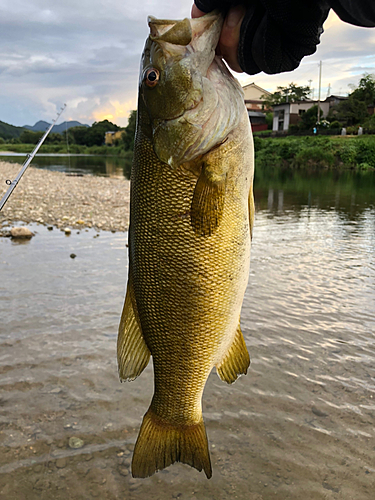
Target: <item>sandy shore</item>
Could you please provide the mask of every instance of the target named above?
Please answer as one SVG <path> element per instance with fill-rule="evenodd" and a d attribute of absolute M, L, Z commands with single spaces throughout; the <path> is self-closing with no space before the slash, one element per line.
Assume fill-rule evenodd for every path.
<path fill-rule="evenodd" d="M 92 227 L 103 230 L 124 231 L 128 228 L 129 218 L 129 197 L 130 181 L 123 179 L 89 176 L 69 176 L 64 173 L 38 169 L 30 166 L 0 213 L 0 225 L 14 225 L 20 222 L 29 223 L 38 223 L 63 228 L 67 227 L 72 228 Z M 4 195 L 8 187 L 5 182 L 7 179 L 14 180 L 20 169 L 20 165 L 0 161 L 0 198 Z"/>

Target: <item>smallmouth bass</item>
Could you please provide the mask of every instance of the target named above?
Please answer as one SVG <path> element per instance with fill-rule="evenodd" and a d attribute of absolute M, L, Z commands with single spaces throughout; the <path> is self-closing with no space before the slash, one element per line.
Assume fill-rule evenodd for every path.
<path fill-rule="evenodd" d="M 212 13 L 199 18 L 177 21 L 149 19 L 150 35 L 146 41 L 141 64 L 134 156 L 131 177 L 129 244 L 129 273 L 124 307 L 119 328 L 117 349 L 120 380 L 133 380 L 142 373 L 152 355 L 154 372 L 154 393 L 150 407 L 144 417 L 134 451 L 132 463 L 133 477 L 147 477 L 177 461 L 190 465 L 210 478 L 212 474 L 207 437 L 202 415 L 202 395 L 207 379 L 214 365 L 220 378 L 231 384 L 242 374 L 246 374 L 250 361 L 240 326 L 240 311 L 249 275 L 251 233 L 254 219 L 253 182 L 253 146 L 251 130 L 241 87 L 215 52 L 223 20 L 220 14 Z"/>

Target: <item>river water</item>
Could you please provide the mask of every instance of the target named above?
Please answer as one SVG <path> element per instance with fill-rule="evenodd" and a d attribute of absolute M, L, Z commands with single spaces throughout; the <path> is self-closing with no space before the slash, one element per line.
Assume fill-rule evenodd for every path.
<path fill-rule="evenodd" d="M 53 171 L 65 172 L 69 174 L 106 176 L 111 177 L 124 177 L 129 178 L 131 167 L 131 160 L 127 158 L 122 158 L 117 156 L 76 155 L 58 154 L 37 154 L 32 162 L 32 166 L 42 169 L 47 169 Z M 4 161 L 13 163 L 17 163 L 21 166 L 26 159 L 26 155 L 22 153 L 12 153 L 0 152 L 0 161 Z"/>
<path fill-rule="evenodd" d="M 212 480 L 187 466 L 176 464 L 146 480 L 132 479 L 129 470 L 132 452 L 142 417 L 152 397 L 153 376 L 151 363 L 136 381 L 120 385 L 116 365 L 116 334 L 127 277 L 126 234 L 89 231 L 74 232 L 68 237 L 60 231 L 33 226 L 37 236 L 25 244 L 0 237 L 0 498 L 20 500 L 115 499 L 264 499 L 338 499 L 373 500 L 375 482 L 375 172 L 312 172 L 271 170 L 256 173 L 255 193 L 257 213 L 252 250 L 251 270 L 241 318 L 243 332 L 253 362 L 247 375 L 229 387 L 212 372 L 205 389 L 203 406 L 213 466 Z"/>

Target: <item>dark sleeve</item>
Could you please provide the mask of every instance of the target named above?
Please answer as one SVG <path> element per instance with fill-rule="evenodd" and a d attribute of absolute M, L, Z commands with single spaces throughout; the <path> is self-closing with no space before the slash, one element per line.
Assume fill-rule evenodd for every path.
<path fill-rule="evenodd" d="M 247 74 L 255 74 L 262 71 L 269 74 L 274 74 L 293 70 L 298 67 L 303 57 L 314 53 L 320 41 L 320 36 L 323 31 L 323 24 L 328 15 L 331 6 L 343 21 L 362 26 L 375 26 L 375 0 L 304 0 L 249 0 L 194 0 L 197 7 L 205 13 L 215 9 L 226 11 L 231 7 L 240 3 L 246 6 L 247 11 L 241 27 L 240 41 L 238 52 L 238 59 L 241 67 Z"/>
<path fill-rule="evenodd" d="M 249 74 L 255 74 L 261 71 L 272 74 L 291 71 L 298 67 L 303 57 L 314 53 L 319 42 L 323 24 L 328 15 L 329 7 L 325 1 L 305 0 L 302 4 L 301 0 L 255 0 L 248 8 L 241 27 L 240 41 L 238 52 L 239 62 L 242 69 Z"/>
<path fill-rule="evenodd" d="M 351 24 L 364 27 L 375 27 L 375 0 L 329 0 L 329 4 L 339 17 L 344 21 Z"/>
<path fill-rule="evenodd" d="M 245 3 L 238 0 L 239 1 L 233 0 L 194 0 L 195 5 L 202 11 L 206 13 L 210 12 L 213 10 L 218 9 L 222 11 L 225 11 L 229 9 L 229 7 L 240 4 L 241 3 Z"/>
<path fill-rule="evenodd" d="M 244 0 L 240 2 L 235 0 L 195 0 L 197 7 L 206 13 L 216 8 L 225 11 L 231 6 L 241 3 L 246 6 L 246 14 L 241 26 L 240 40 L 238 51 L 238 60 L 241 67 L 247 74 L 255 74 L 263 71 L 269 74 L 274 74 L 293 70 L 298 67 L 302 58 L 315 52 L 322 29 L 322 25 L 328 14 L 329 8 L 324 0 L 305 0 L 302 4 L 301 0 Z"/>

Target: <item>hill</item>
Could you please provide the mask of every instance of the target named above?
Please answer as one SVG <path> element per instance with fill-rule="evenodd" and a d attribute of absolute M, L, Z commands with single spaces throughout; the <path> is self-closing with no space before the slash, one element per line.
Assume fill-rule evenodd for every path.
<path fill-rule="evenodd" d="M 6 140 L 12 139 L 14 138 L 18 138 L 25 129 L 22 127 L 18 127 L 8 124 L 4 122 L 0 121 L 0 137 Z"/>
<path fill-rule="evenodd" d="M 67 122 L 65 121 L 64 123 L 58 124 L 53 127 L 52 132 L 57 133 L 62 133 L 66 131 L 66 129 L 70 129 L 70 128 L 79 126 L 84 127 L 89 127 L 89 125 L 83 124 L 77 121 L 71 121 Z M 42 120 L 41 120 L 37 122 L 32 126 L 26 124 L 23 128 L 36 132 L 40 132 L 40 131 L 44 132 L 50 125 L 51 124 Z"/>

